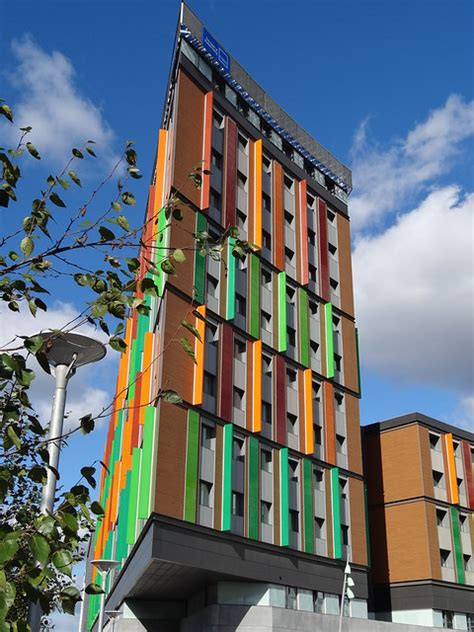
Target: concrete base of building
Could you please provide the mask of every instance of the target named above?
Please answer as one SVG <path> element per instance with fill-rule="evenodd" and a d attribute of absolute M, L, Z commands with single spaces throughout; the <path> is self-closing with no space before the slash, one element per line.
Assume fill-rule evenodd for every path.
<path fill-rule="evenodd" d="M 307 612 L 274 607 L 212 604 L 188 616 L 183 616 L 178 604 L 150 604 L 146 607 L 135 602 L 133 609 L 140 618 L 135 617 L 129 607 L 125 607 L 123 616 L 116 620 L 113 632 L 318 632 L 338 632 L 339 616 Z M 422 626 L 343 617 L 342 632 L 426 632 L 427 628 Z M 109 622 L 105 628 L 106 632 L 112 632 L 112 627 Z M 442 628 L 429 628 L 435 631 L 442 632 Z"/>

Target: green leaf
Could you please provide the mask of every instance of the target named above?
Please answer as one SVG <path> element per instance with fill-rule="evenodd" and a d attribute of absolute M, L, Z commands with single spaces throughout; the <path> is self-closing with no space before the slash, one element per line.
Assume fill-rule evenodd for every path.
<path fill-rule="evenodd" d="M 82 186 L 81 181 L 77 175 L 75 171 L 71 170 L 67 172 L 69 176 L 74 183 L 80 187 Z"/>
<path fill-rule="evenodd" d="M 103 594 L 104 592 L 102 588 L 98 584 L 92 583 L 85 587 L 85 590 L 86 594 L 92 595 Z"/>
<path fill-rule="evenodd" d="M 31 254 L 32 253 L 34 248 L 34 244 L 33 240 L 30 236 L 26 236 L 21 240 L 20 244 L 20 248 L 25 257 L 28 258 Z"/>
<path fill-rule="evenodd" d="M 34 317 L 36 316 L 37 310 L 38 309 L 33 299 L 29 299 L 31 300 L 28 300 L 28 305 L 30 312 L 33 316 Z"/>
<path fill-rule="evenodd" d="M 95 424 L 94 419 L 93 419 L 91 414 L 87 414 L 79 419 L 79 422 L 81 430 L 84 434 L 88 434 L 94 430 Z"/>
<path fill-rule="evenodd" d="M 83 153 L 78 149 L 77 148 L 73 148 L 72 151 L 73 156 L 77 157 L 75 158 L 83 159 L 84 157 Z"/>
<path fill-rule="evenodd" d="M 135 150 L 131 148 L 130 148 L 126 150 L 125 155 L 127 163 L 132 166 L 136 166 L 137 158 L 137 154 Z"/>
<path fill-rule="evenodd" d="M 161 262 L 160 266 L 162 270 L 166 273 L 170 275 L 175 275 L 176 271 L 174 266 L 169 259 L 166 259 Z"/>
<path fill-rule="evenodd" d="M 71 553 L 67 550 L 61 549 L 54 552 L 52 556 L 52 563 L 59 571 L 64 572 L 66 568 L 71 566 L 73 559 Z"/>
<path fill-rule="evenodd" d="M 115 236 L 113 232 L 107 228 L 103 226 L 102 225 L 99 229 L 99 233 L 103 241 L 111 241 L 115 239 Z"/>
<path fill-rule="evenodd" d="M 77 600 L 80 600 L 80 591 L 74 586 L 70 585 L 65 587 L 61 590 L 61 595 L 67 596 L 69 598 Z"/>
<path fill-rule="evenodd" d="M 86 147 L 86 150 L 91 156 L 96 157 L 96 155 L 92 148 L 88 147 Z"/>
<path fill-rule="evenodd" d="M 190 323 L 185 320 L 181 320 L 181 325 L 187 329 L 189 331 L 201 342 L 202 342 L 202 338 L 198 330 Z"/>
<path fill-rule="evenodd" d="M 122 192 L 121 198 L 124 204 L 128 205 L 132 205 L 132 206 L 136 204 L 136 200 L 134 196 L 131 192 Z"/>
<path fill-rule="evenodd" d="M 50 548 L 49 544 L 47 540 L 43 535 L 39 534 L 34 534 L 31 538 L 29 542 L 29 547 L 35 559 L 41 566 L 46 566 L 50 552 Z"/>
<path fill-rule="evenodd" d="M 175 249 L 172 255 L 173 259 L 178 263 L 183 263 L 186 259 L 185 253 L 180 249 Z"/>
<path fill-rule="evenodd" d="M 22 127 L 21 126 L 20 131 L 24 131 L 24 132 L 28 133 L 33 129 L 32 126 L 25 126 L 27 127 Z"/>
<path fill-rule="evenodd" d="M 56 528 L 56 523 L 55 519 L 51 516 L 43 516 L 37 530 L 43 535 L 47 536 L 52 534 Z"/>
<path fill-rule="evenodd" d="M 79 471 L 81 471 L 81 475 L 85 478 L 91 487 L 96 488 L 96 482 L 94 476 L 96 469 L 93 467 L 84 467 Z"/>
<path fill-rule="evenodd" d="M 157 289 L 153 279 L 152 279 L 148 277 L 145 277 L 141 280 L 140 284 L 140 288 L 143 293 L 148 294 L 158 295 Z"/>
<path fill-rule="evenodd" d="M 63 178 L 57 177 L 57 182 L 61 185 L 64 190 L 66 190 L 68 189 L 70 185 L 68 181 L 64 180 Z"/>
<path fill-rule="evenodd" d="M 118 212 L 120 212 L 122 208 L 121 202 L 115 201 L 111 203 L 111 205 L 112 209 Z"/>
<path fill-rule="evenodd" d="M 78 528 L 78 522 L 76 516 L 68 512 L 59 512 L 59 519 L 65 529 L 72 533 L 77 534 Z"/>
<path fill-rule="evenodd" d="M 14 428 L 10 425 L 7 429 L 7 435 L 11 441 L 19 451 L 20 447 L 21 449 L 21 442 L 19 437 Z"/>
<path fill-rule="evenodd" d="M 194 351 L 192 346 L 188 339 L 184 337 L 181 337 L 179 341 L 181 346 L 184 350 L 193 360 L 196 364 L 196 361 Z"/>
<path fill-rule="evenodd" d="M 182 403 L 183 399 L 181 395 L 175 391 L 173 390 L 165 390 L 160 393 L 160 398 L 164 401 L 168 403 L 175 404 Z"/>
<path fill-rule="evenodd" d="M 130 226 L 128 220 L 124 215 L 120 215 L 117 219 L 117 220 L 118 225 L 125 231 L 130 233 Z"/>
<path fill-rule="evenodd" d="M 59 207 L 66 208 L 66 205 L 57 193 L 53 192 L 52 192 L 49 197 L 49 198 L 55 205 Z"/>
<path fill-rule="evenodd" d="M 49 364 L 46 354 L 43 352 L 37 352 L 35 356 L 37 360 L 41 367 L 46 373 L 51 374 L 51 370 Z"/>
<path fill-rule="evenodd" d="M 11 122 L 13 122 L 13 118 L 12 109 L 5 103 L 3 103 L 0 107 L 0 114 L 4 116 Z"/>
<path fill-rule="evenodd" d="M 98 501 L 93 501 L 91 504 L 90 508 L 92 512 L 96 515 L 100 516 L 104 515 L 105 512 L 103 508 Z"/>
<path fill-rule="evenodd" d="M 0 547 L 0 564 L 7 562 L 12 559 L 17 552 L 19 548 L 19 544 L 16 538 L 12 538 L 7 535 L 5 538 L 2 538 L 2 543 Z"/>
<path fill-rule="evenodd" d="M 126 350 L 127 346 L 124 339 L 119 337 L 120 336 L 112 336 L 109 340 L 109 344 L 111 348 L 122 353 Z"/>
<path fill-rule="evenodd" d="M 32 353 L 36 353 L 43 345 L 43 340 L 42 336 L 38 335 L 38 336 L 27 337 L 24 341 L 24 345 L 27 350 Z"/>
<path fill-rule="evenodd" d="M 28 151 L 35 159 L 40 160 L 40 156 L 39 153 L 35 147 L 31 142 L 27 142 L 26 145 L 26 147 Z"/>

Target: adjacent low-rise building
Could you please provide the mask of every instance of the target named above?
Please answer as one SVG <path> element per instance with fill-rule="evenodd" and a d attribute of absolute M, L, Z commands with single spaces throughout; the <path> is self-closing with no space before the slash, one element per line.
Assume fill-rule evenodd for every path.
<path fill-rule="evenodd" d="M 379 619 L 425 626 L 473 631 L 474 627 L 474 527 L 473 517 L 474 501 L 473 473 L 474 433 L 445 424 L 418 412 L 363 427 L 364 472 L 366 478 L 371 549 L 371 593 L 370 608 Z"/>

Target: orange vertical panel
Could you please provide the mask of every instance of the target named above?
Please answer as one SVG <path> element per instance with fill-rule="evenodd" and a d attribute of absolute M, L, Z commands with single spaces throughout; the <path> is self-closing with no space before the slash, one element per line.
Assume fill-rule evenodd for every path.
<path fill-rule="evenodd" d="M 309 368 L 303 371 L 304 406 L 304 433 L 305 437 L 304 444 L 304 450 L 305 454 L 313 454 L 314 450 L 313 416 L 312 385 L 312 372 Z"/>
<path fill-rule="evenodd" d="M 262 246 L 262 141 L 261 139 L 254 142 L 254 182 L 253 193 L 254 197 L 253 204 L 253 224 L 252 243 L 260 249 Z"/>
<path fill-rule="evenodd" d="M 196 310 L 203 318 L 195 317 L 195 326 L 201 339 L 195 337 L 194 349 L 195 359 L 194 371 L 193 390 L 193 404 L 197 405 L 202 404 L 203 392 L 204 357 L 205 333 L 205 322 L 203 319 L 206 315 L 206 306 L 201 304 Z"/>
<path fill-rule="evenodd" d="M 273 263 L 279 270 L 283 271 L 285 267 L 284 250 L 284 225 L 283 202 L 283 171 L 282 167 L 277 161 L 273 161 L 273 176 L 272 180 L 273 184 L 272 190 L 273 196 L 272 202 L 273 208 L 273 233 L 272 237 Z"/>
<path fill-rule="evenodd" d="M 262 420 L 261 415 L 262 403 L 262 341 L 258 340 L 252 343 L 252 363 L 253 367 L 252 384 L 252 432 L 260 432 L 262 427 Z"/>
<path fill-rule="evenodd" d="M 459 504 L 459 497 L 454 453 L 453 442 L 453 438 L 451 433 L 444 434 L 444 441 L 447 471 L 449 481 L 450 501 L 453 504 Z"/>
<path fill-rule="evenodd" d="M 205 95 L 204 104 L 203 144 L 202 167 L 203 171 L 207 171 L 211 170 L 211 150 L 212 128 L 213 98 L 213 92 L 209 92 Z M 210 193 L 210 175 L 202 172 L 201 199 L 200 209 L 206 209 L 209 207 Z"/>
<path fill-rule="evenodd" d="M 124 489 L 126 482 L 126 473 L 131 468 L 132 458 L 131 440 L 133 427 L 132 412 L 133 406 L 138 405 L 138 402 L 134 399 L 130 404 L 129 416 L 124 424 L 121 457 L 121 464 L 122 464 L 120 481 L 119 490 Z"/>
<path fill-rule="evenodd" d="M 298 254 L 300 283 L 306 286 L 309 282 L 309 270 L 308 247 L 308 234 L 307 211 L 307 205 L 306 201 L 307 197 L 307 188 L 306 181 L 302 180 L 299 184 L 299 202 L 298 211 L 299 215 L 298 222 L 299 244 L 300 246 Z"/>
<path fill-rule="evenodd" d="M 329 382 L 324 382 L 324 399 L 325 421 L 325 437 L 326 457 L 326 461 L 331 464 L 336 465 L 335 436 L 334 402 L 333 385 Z"/>

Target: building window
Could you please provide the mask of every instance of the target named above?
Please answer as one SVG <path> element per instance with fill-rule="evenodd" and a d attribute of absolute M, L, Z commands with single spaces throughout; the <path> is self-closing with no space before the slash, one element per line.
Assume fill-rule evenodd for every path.
<path fill-rule="evenodd" d="M 294 183 L 293 179 L 289 176 L 285 174 L 284 177 L 284 186 L 288 191 L 292 192 L 293 188 L 293 183 Z"/>
<path fill-rule="evenodd" d="M 316 244 L 316 232 L 310 229 L 308 231 L 308 240 L 310 245 L 314 247 Z"/>
<path fill-rule="evenodd" d="M 241 411 L 243 410 L 243 406 L 244 392 L 243 390 L 237 387 L 233 387 L 233 407 Z"/>
<path fill-rule="evenodd" d="M 245 456 L 244 447 L 244 441 L 245 440 L 234 437 L 233 440 L 233 459 L 237 461 L 244 461 Z"/>
<path fill-rule="evenodd" d="M 349 526 L 345 525 L 341 525 L 341 530 L 342 544 L 346 546 L 350 545 L 349 544 Z"/>
<path fill-rule="evenodd" d="M 298 481 L 298 462 L 293 460 L 288 460 L 289 466 L 289 470 L 290 480 L 293 482 L 297 483 Z"/>
<path fill-rule="evenodd" d="M 324 528 L 325 520 L 322 518 L 316 517 L 315 520 L 315 537 L 318 539 L 325 539 Z"/>
<path fill-rule="evenodd" d="M 285 210 L 284 214 L 285 224 L 289 227 L 291 228 L 293 223 L 294 217 L 290 212 Z"/>
<path fill-rule="evenodd" d="M 215 109 L 213 112 L 213 124 L 215 128 L 219 129 L 223 129 L 224 125 L 224 116 L 217 111 Z"/>
<path fill-rule="evenodd" d="M 212 207 L 218 210 L 222 209 L 221 208 L 221 195 L 216 191 L 212 188 L 210 188 L 210 207 Z"/>
<path fill-rule="evenodd" d="M 285 248 L 285 262 L 290 265 L 293 265 L 294 253 L 290 248 L 286 247 Z"/>
<path fill-rule="evenodd" d="M 246 298 L 238 293 L 236 293 L 236 309 L 238 314 L 244 317 L 246 316 Z"/>
<path fill-rule="evenodd" d="M 291 388 L 295 388 L 297 379 L 297 371 L 291 368 L 287 368 L 286 370 L 287 380 L 287 385 L 291 387 Z"/>
<path fill-rule="evenodd" d="M 271 199 L 267 194 L 263 193 L 262 194 L 262 206 L 264 211 L 272 212 L 271 211 Z"/>
<path fill-rule="evenodd" d="M 452 568 L 451 553 L 451 551 L 444 549 L 440 549 L 440 563 L 442 568 Z"/>
<path fill-rule="evenodd" d="M 443 610 L 442 612 L 442 616 L 443 628 L 450 629 L 454 629 L 454 613 L 450 611 L 447 611 Z"/>
<path fill-rule="evenodd" d="M 331 255 L 335 256 L 337 251 L 337 247 L 330 243 L 329 242 L 328 247 L 329 251 Z"/>
<path fill-rule="evenodd" d="M 324 592 L 318 591 L 313 591 L 313 604 L 314 612 L 322 614 L 324 613 Z"/>
<path fill-rule="evenodd" d="M 262 163 L 263 171 L 268 174 L 271 174 L 271 159 L 269 158 L 264 154 L 263 153 L 262 159 Z"/>
<path fill-rule="evenodd" d="M 341 408 L 343 404 L 344 398 L 344 394 L 336 391 L 334 394 L 335 401 L 338 408 Z"/>
<path fill-rule="evenodd" d="M 330 278 L 330 285 L 333 291 L 336 292 L 338 287 L 339 283 L 338 281 L 331 277 Z"/>
<path fill-rule="evenodd" d="M 215 298 L 218 298 L 218 281 L 215 277 L 210 274 L 207 274 L 207 291 L 209 295 Z"/>
<path fill-rule="evenodd" d="M 468 554 L 463 554 L 463 567 L 466 572 L 472 572 L 473 570 L 472 560 L 472 556 Z"/>
<path fill-rule="evenodd" d="M 272 364 L 272 358 L 266 355 L 262 355 L 262 368 L 263 374 L 271 377 L 272 372 L 271 368 Z"/>
<path fill-rule="evenodd" d="M 287 413 L 287 428 L 289 433 L 293 435 L 297 435 L 297 416 L 293 414 L 289 413 Z"/>
<path fill-rule="evenodd" d="M 314 485 L 315 489 L 319 490 L 323 490 L 324 488 L 324 471 L 318 468 L 315 468 L 313 471 Z"/>
<path fill-rule="evenodd" d="M 315 445 L 320 446 L 322 445 L 322 427 L 316 424 L 313 424 L 313 428 L 314 440 Z"/>
<path fill-rule="evenodd" d="M 244 513 L 244 494 L 234 491 L 232 493 L 232 515 L 236 516 L 243 517 Z"/>
<path fill-rule="evenodd" d="M 247 177 L 239 171 L 237 173 L 237 186 L 243 190 L 244 191 L 248 190 L 247 189 Z"/>
<path fill-rule="evenodd" d="M 287 342 L 288 346 L 295 347 L 296 339 L 296 332 L 294 328 L 289 326 L 287 326 Z"/>
<path fill-rule="evenodd" d="M 334 223 L 335 217 L 335 213 L 334 213 L 328 209 L 327 211 L 327 215 L 328 219 L 331 223 Z"/>
<path fill-rule="evenodd" d="M 261 452 L 261 469 L 266 472 L 271 473 L 272 471 L 272 451 L 270 450 L 262 449 Z"/>
<path fill-rule="evenodd" d="M 335 353 L 334 354 L 334 362 L 336 371 L 339 372 L 341 371 L 341 366 L 342 358 L 339 354 Z"/>
<path fill-rule="evenodd" d="M 444 484 L 444 474 L 438 471 L 434 470 L 432 472 L 433 484 L 434 488 L 444 489 L 445 485 Z"/>
<path fill-rule="evenodd" d="M 460 531 L 469 533 L 469 526 L 468 522 L 467 515 L 463 514 L 459 514 L 460 527 Z"/>
<path fill-rule="evenodd" d="M 291 587 L 287 586 L 286 589 L 286 596 L 285 605 L 287 609 L 296 609 L 297 607 L 297 590 L 295 587 Z"/>
<path fill-rule="evenodd" d="M 290 531 L 297 533 L 299 532 L 299 512 L 296 510 L 291 509 L 290 508 L 289 513 Z"/>
<path fill-rule="evenodd" d="M 309 304 L 309 308 L 311 316 L 316 316 L 318 312 L 318 305 L 316 302 L 312 301 L 310 301 Z"/>
<path fill-rule="evenodd" d="M 347 487 L 347 480 L 342 478 L 339 478 L 339 486 L 340 498 L 342 499 L 346 499 L 347 497 L 346 489 Z"/>
<path fill-rule="evenodd" d="M 246 342 L 237 338 L 234 338 L 234 358 L 242 362 L 245 360 L 246 346 Z"/>
<path fill-rule="evenodd" d="M 265 248 L 270 251 L 271 251 L 271 234 L 264 230 L 262 230 L 262 242 L 263 248 Z"/>
<path fill-rule="evenodd" d="M 236 211 L 236 225 L 239 230 L 245 231 L 246 229 L 247 215 L 238 209 Z"/>
<path fill-rule="evenodd" d="M 446 527 L 448 526 L 447 522 L 447 511 L 442 509 L 437 508 L 436 510 L 436 514 L 437 526 L 442 527 Z"/>
<path fill-rule="evenodd" d="M 243 136 L 243 135 L 239 133 L 238 136 L 238 146 L 239 150 L 246 154 L 247 152 L 248 143 L 248 139 Z"/>
<path fill-rule="evenodd" d="M 262 401 L 262 422 L 264 423 L 271 424 L 272 422 L 272 404 L 265 401 Z"/>
<path fill-rule="evenodd" d="M 206 371 L 204 371 L 203 389 L 204 393 L 212 397 L 216 397 L 216 377 L 210 373 Z"/>
<path fill-rule="evenodd" d="M 467 632 L 474 632 L 474 614 L 469 614 L 469 612 L 466 616 L 467 622 Z"/>
<path fill-rule="evenodd" d="M 269 502 L 265 501 L 261 501 L 260 504 L 260 512 L 261 522 L 262 524 L 271 525 L 272 523 L 272 518 L 271 514 L 272 504 Z"/>
<path fill-rule="evenodd" d="M 215 440 L 216 434 L 215 427 L 203 423 L 201 431 L 201 446 L 207 449 L 214 450 Z"/>
<path fill-rule="evenodd" d="M 211 153 L 211 163 L 212 167 L 214 167 L 220 170 L 222 170 L 222 156 L 217 151 L 213 149 Z"/>
<path fill-rule="evenodd" d="M 271 328 L 271 314 L 263 310 L 261 310 L 261 316 L 262 328 L 268 332 L 271 333 L 272 329 Z"/>
<path fill-rule="evenodd" d="M 261 273 L 262 279 L 262 285 L 267 287 L 271 286 L 272 276 L 270 271 L 262 267 Z"/>
<path fill-rule="evenodd" d="M 429 433 L 429 436 L 430 448 L 437 451 L 440 451 L 440 438 L 437 434 Z"/>
<path fill-rule="evenodd" d="M 315 283 L 317 282 L 317 270 L 315 266 L 310 264 L 309 267 L 309 272 L 310 280 Z"/>
<path fill-rule="evenodd" d="M 212 484 L 206 481 L 200 480 L 199 487 L 199 502 L 201 506 L 206 507 L 212 507 L 211 502 Z"/>
<path fill-rule="evenodd" d="M 346 452 L 345 441 L 345 437 L 341 435 L 337 434 L 336 435 L 336 451 L 341 454 L 345 454 Z"/>

